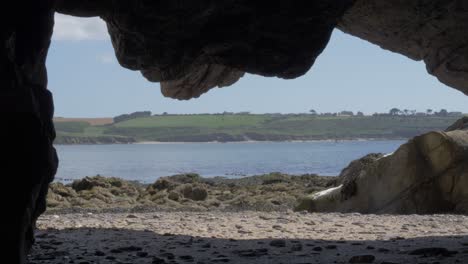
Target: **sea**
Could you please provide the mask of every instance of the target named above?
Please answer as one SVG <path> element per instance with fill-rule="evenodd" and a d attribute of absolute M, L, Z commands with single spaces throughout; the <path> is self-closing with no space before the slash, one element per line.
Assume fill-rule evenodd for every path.
<path fill-rule="evenodd" d="M 396 150 L 405 141 L 399 140 L 348 140 L 342 141 L 275 142 L 247 142 L 225 143 L 155 143 L 133 144 L 97 145 L 55 145 L 60 159 L 56 181 L 65 183 L 88 176 L 98 175 L 121 178 L 144 183 L 152 183 L 161 177 L 184 173 L 197 173 L 205 177 L 214 177 L 219 176 L 234 178 L 278 172 L 296 175 L 307 174 L 315 174 L 327 176 L 336 176 L 352 161 L 370 153 L 390 153 Z"/>

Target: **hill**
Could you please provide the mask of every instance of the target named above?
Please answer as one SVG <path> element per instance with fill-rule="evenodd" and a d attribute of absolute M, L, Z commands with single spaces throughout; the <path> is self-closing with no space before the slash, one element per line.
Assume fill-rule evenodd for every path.
<path fill-rule="evenodd" d="M 170 115 L 166 114 L 132 118 L 117 122 L 97 125 L 82 119 L 67 121 L 56 122 L 57 137 L 56 144 L 63 144 L 129 143 L 147 141 L 174 142 L 204 142 L 217 141 L 222 142 L 253 141 L 325 140 L 374 139 L 404 139 L 433 130 L 443 130 L 457 120 L 461 116 L 436 116 L 432 115 L 422 116 L 387 115 L 365 116 L 329 116 L 305 114 L 204 114 L 188 115 Z"/>

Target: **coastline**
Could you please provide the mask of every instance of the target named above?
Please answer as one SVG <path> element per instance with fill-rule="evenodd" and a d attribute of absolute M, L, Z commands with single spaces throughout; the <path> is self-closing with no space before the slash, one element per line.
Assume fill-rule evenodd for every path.
<path fill-rule="evenodd" d="M 232 144 L 242 144 L 265 143 L 303 143 L 326 142 L 349 142 L 382 141 L 404 141 L 410 138 L 344 138 L 342 139 L 322 139 L 300 140 L 254 140 L 232 141 L 140 141 L 125 143 L 121 143 L 117 142 L 115 143 L 74 143 L 70 144 L 56 143 L 54 145 L 66 146 L 71 145 L 146 145 L 169 144 Z"/>

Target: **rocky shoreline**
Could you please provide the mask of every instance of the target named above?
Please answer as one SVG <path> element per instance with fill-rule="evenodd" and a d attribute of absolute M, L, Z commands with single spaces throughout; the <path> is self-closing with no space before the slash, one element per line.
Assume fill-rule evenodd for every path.
<path fill-rule="evenodd" d="M 69 184 L 51 183 L 47 197 L 48 212 L 58 213 L 81 212 L 118 212 L 131 211 L 136 212 L 160 210 L 169 211 L 179 210 L 192 211 L 207 211 L 211 210 L 234 211 L 254 210 L 259 211 L 284 211 L 294 209 L 302 198 L 311 193 L 323 190 L 336 184 L 336 177 L 322 176 L 310 174 L 296 176 L 278 173 L 272 173 L 263 175 L 246 177 L 235 179 L 229 179 L 222 177 L 204 178 L 196 174 L 183 174 L 160 178 L 152 184 L 145 184 L 100 176 L 86 177 Z"/>

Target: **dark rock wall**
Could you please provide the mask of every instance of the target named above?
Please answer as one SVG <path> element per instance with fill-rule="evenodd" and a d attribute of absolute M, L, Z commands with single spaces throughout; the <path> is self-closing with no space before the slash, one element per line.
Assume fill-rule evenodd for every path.
<path fill-rule="evenodd" d="M 55 151 L 52 144 L 55 134 L 52 121 L 53 111 L 52 95 L 47 89 L 47 79 L 45 61 L 51 37 L 53 24 L 52 1 L 7 1 L 13 3 L 2 7 L 0 14 L 1 18 L 0 45 L 0 108 L 2 116 L 0 135 L 2 139 L 1 158 L 1 179 L 3 188 L 0 194 L 0 201 L 2 201 L 2 213 L 0 229 L 0 239 L 2 243 L 2 262 L 9 263 L 25 263 L 25 257 L 33 238 L 34 223 L 37 218 L 45 209 L 45 199 L 48 188 L 48 183 L 52 181 L 58 163 Z"/>

